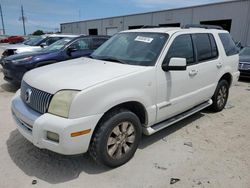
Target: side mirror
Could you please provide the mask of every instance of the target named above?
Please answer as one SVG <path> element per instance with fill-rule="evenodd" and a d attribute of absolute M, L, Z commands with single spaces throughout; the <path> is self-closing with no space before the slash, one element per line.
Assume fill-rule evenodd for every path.
<path fill-rule="evenodd" d="M 162 65 L 162 69 L 165 71 L 181 71 L 186 70 L 187 63 L 185 58 L 171 58 L 168 64 L 164 64 Z"/>
<path fill-rule="evenodd" d="M 47 45 L 45 42 L 43 43 L 41 43 L 40 46 L 42 48 L 46 47 Z"/>
<path fill-rule="evenodd" d="M 75 47 L 71 46 L 67 48 L 67 54 L 70 56 L 72 52 L 78 51 L 77 50 Z"/>

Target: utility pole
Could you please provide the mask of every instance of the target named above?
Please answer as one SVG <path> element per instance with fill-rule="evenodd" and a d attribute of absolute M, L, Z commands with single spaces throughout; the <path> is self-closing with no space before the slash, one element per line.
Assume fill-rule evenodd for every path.
<path fill-rule="evenodd" d="M 26 36 L 25 22 L 24 12 L 23 9 L 23 5 L 21 5 L 21 14 L 22 14 L 21 18 L 23 25 L 24 36 L 25 34 Z"/>
<path fill-rule="evenodd" d="M 0 5 L 0 9 L 1 19 L 2 23 L 3 35 L 5 35 L 5 30 L 3 17 L 1 3 Z"/>

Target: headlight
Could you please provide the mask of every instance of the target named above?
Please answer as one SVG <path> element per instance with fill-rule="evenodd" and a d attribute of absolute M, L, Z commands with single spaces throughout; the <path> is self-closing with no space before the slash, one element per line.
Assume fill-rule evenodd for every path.
<path fill-rule="evenodd" d="M 79 91 L 73 90 L 63 90 L 58 92 L 53 96 L 53 97 L 50 103 L 48 111 L 49 113 L 63 117 L 68 118 L 69 114 L 69 112 L 72 101 L 73 100 L 75 96 Z"/>
<path fill-rule="evenodd" d="M 17 64 L 21 62 L 25 62 L 29 61 L 34 57 L 30 56 L 28 57 L 23 58 L 19 59 L 13 60 L 11 61 L 15 64 Z"/>

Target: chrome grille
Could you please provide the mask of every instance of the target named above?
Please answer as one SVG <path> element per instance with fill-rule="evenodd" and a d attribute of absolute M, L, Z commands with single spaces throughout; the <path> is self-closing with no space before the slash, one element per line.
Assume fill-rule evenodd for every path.
<path fill-rule="evenodd" d="M 22 81 L 21 88 L 21 97 L 24 102 L 30 107 L 34 110 L 42 114 L 47 112 L 51 99 L 53 96 L 52 94 L 48 93 L 32 87 L 27 84 L 26 82 Z M 28 93 L 30 92 L 30 95 Z M 27 95 L 28 95 L 30 96 L 28 97 Z"/>
<path fill-rule="evenodd" d="M 239 69 L 250 69 L 250 63 L 241 63 L 243 62 L 239 63 Z"/>

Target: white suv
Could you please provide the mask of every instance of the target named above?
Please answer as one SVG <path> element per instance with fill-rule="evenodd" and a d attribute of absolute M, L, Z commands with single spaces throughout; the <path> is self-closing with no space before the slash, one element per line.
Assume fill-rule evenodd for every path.
<path fill-rule="evenodd" d="M 48 34 L 40 36 L 39 36 L 32 39 L 28 41 L 21 44 L 11 44 L 3 47 L 2 59 L 3 58 L 11 55 L 18 54 L 26 52 L 31 52 L 38 51 L 42 49 L 63 38 L 74 38 L 78 36 L 79 35 L 74 35 L 56 34 Z"/>
<path fill-rule="evenodd" d="M 84 153 L 88 151 L 97 162 L 113 167 L 122 165 L 132 158 L 138 146 L 142 133 L 150 135 L 209 106 L 215 111 L 221 111 L 226 104 L 230 87 L 237 81 L 239 76 L 238 67 L 239 58 L 237 49 L 230 35 L 227 31 L 215 29 L 193 28 L 188 29 L 176 28 L 150 28 L 120 32 L 115 35 L 95 51 L 90 58 L 81 58 L 39 68 L 26 73 L 22 82 L 21 90 L 18 91 L 12 101 L 12 112 L 20 133 L 37 147 L 44 148 L 61 154 L 70 155 Z"/>

